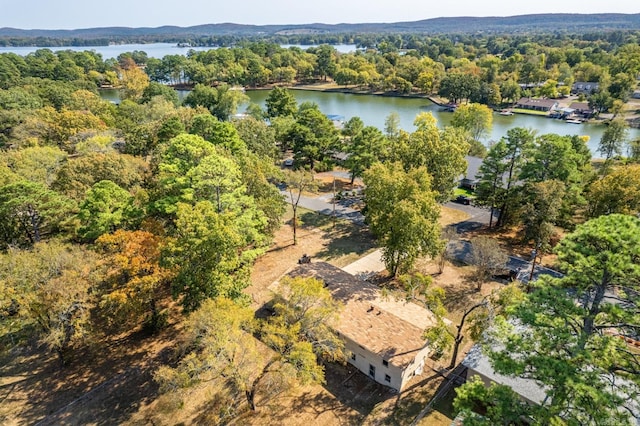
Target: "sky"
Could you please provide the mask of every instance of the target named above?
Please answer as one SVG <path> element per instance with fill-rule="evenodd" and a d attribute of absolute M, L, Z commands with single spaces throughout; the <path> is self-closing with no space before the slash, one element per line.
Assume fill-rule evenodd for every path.
<path fill-rule="evenodd" d="M 586 0 L 575 2 L 552 0 L 514 0 L 510 1 L 500 0 L 327 0 L 318 1 L 286 0 L 112 0 L 105 1 L 85 0 L 0 0 L 0 27 L 9 27 L 25 29 L 72 29 L 115 26 L 136 27 L 156 27 L 165 25 L 188 26 L 212 23 L 232 22 L 242 24 L 291 24 L 328 23 L 405 22 L 440 17 L 477 16 L 507 16 L 540 13 L 640 13 L 640 0 L 618 0 L 614 1 Z"/>

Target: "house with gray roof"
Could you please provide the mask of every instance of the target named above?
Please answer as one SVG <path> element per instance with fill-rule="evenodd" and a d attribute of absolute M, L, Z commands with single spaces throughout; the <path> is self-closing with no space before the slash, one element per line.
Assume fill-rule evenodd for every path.
<path fill-rule="evenodd" d="M 515 376 L 506 376 L 498 373 L 494 370 L 488 357 L 484 354 L 480 345 L 476 344 L 470 350 L 462 363 L 466 368 L 466 379 L 469 380 L 475 377 L 479 377 L 486 387 L 493 383 L 495 383 L 508 386 L 525 401 L 530 404 L 543 404 L 547 395 L 545 389 L 533 380 Z M 635 419 L 635 425 L 640 426 L 640 402 L 631 400 L 624 408 L 620 406 L 620 410 L 628 410 Z"/>
<path fill-rule="evenodd" d="M 571 93 L 575 95 L 579 94 L 590 95 L 599 90 L 599 82 L 576 82 L 572 84 Z"/>

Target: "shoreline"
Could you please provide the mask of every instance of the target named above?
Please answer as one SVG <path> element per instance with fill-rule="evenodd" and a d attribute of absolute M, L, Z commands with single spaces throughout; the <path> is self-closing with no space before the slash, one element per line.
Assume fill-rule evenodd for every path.
<path fill-rule="evenodd" d="M 352 87 L 342 87 L 338 86 L 333 83 L 328 82 L 317 84 L 298 84 L 290 86 L 281 86 L 293 91 L 300 90 L 328 93 L 338 93 L 358 95 L 387 97 L 425 99 L 440 107 L 445 107 L 449 103 L 436 95 L 429 95 L 418 93 L 410 93 L 406 94 L 398 92 L 392 91 L 387 92 L 379 91 L 359 90 Z M 593 118 L 582 122 L 584 124 L 603 125 L 607 125 L 607 119 L 599 118 Z M 249 88 L 244 89 L 248 91 L 258 91 L 269 90 L 279 86 L 273 85 Z M 626 119 L 627 123 L 630 128 L 640 128 L 640 124 L 635 124 L 632 119 Z M 493 108 L 493 112 L 498 112 L 503 108 Z M 541 118 L 553 118 L 546 116 L 540 115 Z M 528 115 L 525 112 L 521 115 Z"/>
<path fill-rule="evenodd" d="M 388 97 L 405 98 L 426 99 L 439 106 L 444 106 L 446 102 L 434 95 L 427 95 L 420 93 L 404 93 L 393 91 L 380 91 L 360 90 L 348 87 L 342 87 L 329 83 L 325 83 L 321 85 L 313 84 L 298 84 L 291 86 L 277 86 L 273 85 L 260 87 L 248 88 L 244 89 L 248 91 L 253 91 L 270 90 L 276 87 L 283 87 L 292 90 L 301 90 L 321 92 L 332 93 L 338 93 L 360 95 Z"/>
<path fill-rule="evenodd" d="M 337 85 L 333 82 L 321 82 L 323 83 L 298 84 L 287 86 L 270 85 L 257 87 L 243 87 L 247 91 L 260 91 L 271 90 L 276 87 L 283 87 L 290 90 L 301 90 L 329 93 L 337 93 L 368 96 L 421 99 L 425 99 L 437 106 L 444 107 L 449 103 L 436 95 L 429 95 L 421 93 L 403 93 L 395 91 L 382 91 L 360 90 L 353 87 L 342 87 Z M 632 114 L 630 118 L 626 113 L 624 119 L 630 128 L 640 128 L 640 120 Z M 608 124 L 608 118 L 592 118 L 583 122 L 583 124 L 604 125 Z M 171 85 L 175 90 L 191 90 L 193 86 L 187 85 Z M 494 109 L 495 113 L 502 109 Z M 544 118 L 552 118 L 547 116 L 540 116 Z"/>

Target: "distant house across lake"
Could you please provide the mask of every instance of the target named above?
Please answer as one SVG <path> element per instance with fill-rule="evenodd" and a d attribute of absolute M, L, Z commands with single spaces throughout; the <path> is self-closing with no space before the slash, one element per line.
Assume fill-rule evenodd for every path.
<path fill-rule="evenodd" d="M 516 108 L 527 110 L 537 111 L 544 112 L 549 112 L 554 109 L 558 106 L 558 102 L 552 99 L 538 98 L 520 98 L 516 104 Z"/>
<path fill-rule="evenodd" d="M 595 82 L 576 82 L 572 85 L 571 92 L 573 94 L 580 94 L 589 95 L 595 92 L 599 89 L 599 83 Z"/>

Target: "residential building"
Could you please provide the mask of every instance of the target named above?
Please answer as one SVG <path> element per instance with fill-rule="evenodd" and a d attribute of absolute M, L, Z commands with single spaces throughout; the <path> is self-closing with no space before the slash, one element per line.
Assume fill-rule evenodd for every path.
<path fill-rule="evenodd" d="M 375 381 L 400 391 L 414 375 L 420 375 L 428 362 L 428 357 L 431 351 L 423 336 L 424 330 L 434 323 L 433 314 L 425 308 L 413 303 L 382 296 L 378 287 L 325 262 L 313 262 L 299 265 L 285 275 L 293 277 L 313 277 L 322 281 L 333 297 L 344 305 L 336 322 L 332 325 L 337 334 L 343 339 L 347 353 L 347 361 Z M 278 282 L 269 286 L 273 291 L 278 292 Z"/>
<path fill-rule="evenodd" d="M 587 102 L 572 102 L 569 107 L 569 108 L 573 110 L 573 114 L 574 114 L 583 118 L 590 118 L 594 115 L 595 111 L 591 108 Z"/>
<path fill-rule="evenodd" d="M 516 104 L 516 108 L 536 111 L 549 112 L 554 109 L 558 107 L 558 103 L 556 100 L 543 98 L 530 98 L 522 97 Z"/>
<path fill-rule="evenodd" d="M 471 156 L 466 156 L 465 159 L 467 162 L 467 166 L 466 173 L 461 177 L 459 186 L 466 189 L 475 190 L 477 186 L 479 180 L 477 177 L 479 173 L 479 169 L 482 164 L 483 160 L 482 158 Z"/>
<path fill-rule="evenodd" d="M 574 94 L 582 94 L 589 95 L 599 90 L 599 83 L 595 82 L 576 82 L 572 84 L 571 93 Z"/>

